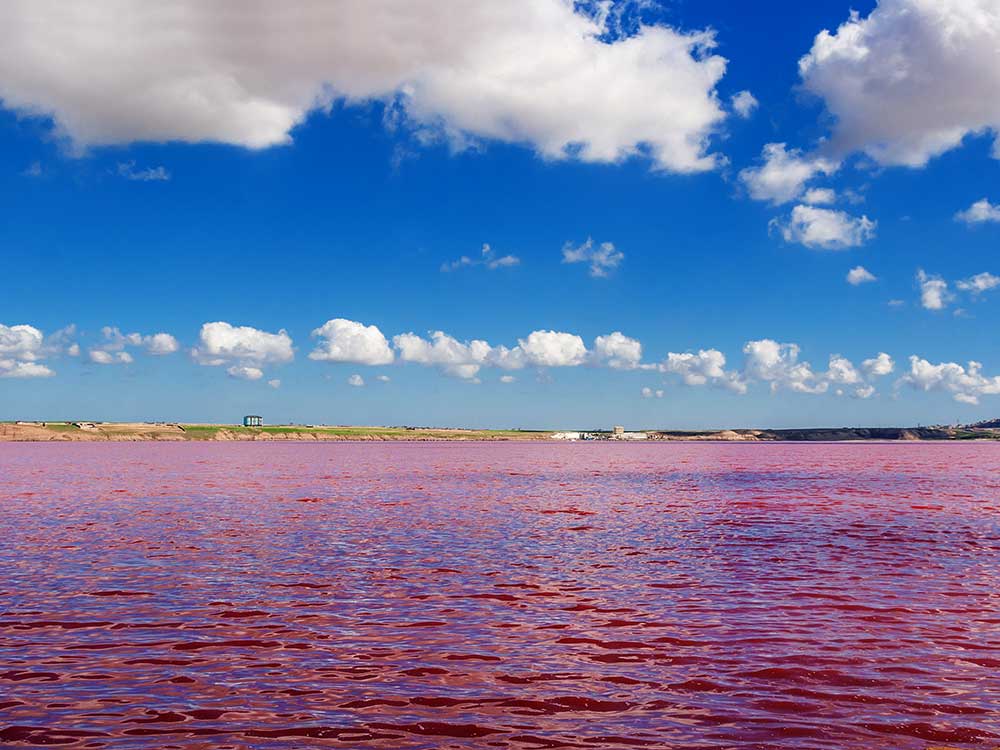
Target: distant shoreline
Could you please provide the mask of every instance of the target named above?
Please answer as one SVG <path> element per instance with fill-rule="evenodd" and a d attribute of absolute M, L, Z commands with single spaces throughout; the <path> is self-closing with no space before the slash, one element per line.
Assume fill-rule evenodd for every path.
<path fill-rule="evenodd" d="M 566 432 L 523 430 L 487 430 L 448 428 L 304 425 L 280 425 L 257 427 L 215 424 L 79 422 L 20 422 L 0 422 L 0 442 L 176 442 L 323 441 L 334 442 L 357 441 L 424 441 L 431 442 L 616 440 L 611 432 Z M 946 427 L 945 426 L 904 428 L 836 428 L 712 430 L 700 431 L 653 430 L 626 433 L 620 437 L 625 442 L 818 442 L 1000 440 L 1000 428 L 972 426 Z"/>

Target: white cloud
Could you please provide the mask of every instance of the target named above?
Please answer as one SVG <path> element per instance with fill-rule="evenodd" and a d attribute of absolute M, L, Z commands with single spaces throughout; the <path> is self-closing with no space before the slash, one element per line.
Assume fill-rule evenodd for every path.
<path fill-rule="evenodd" d="M 9 326 L 0 323 L 0 378 L 27 378 L 52 376 L 55 372 L 37 361 L 47 355 L 46 341 L 42 332 L 33 326 L 24 324 Z"/>
<path fill-rule="evenodd" d="M 829 384 L 814 373 L 809 364 L 798 361 L 799 349 L 798 345 L 793 343 L 782 344 L 770 339 L 764 339 L 749 342 L 744 346 L 745 362 L 744 372 L 748 377 L 769 383 L 773 392 L 782 388 L 801 393 L 819 394 L 827 392 Z"/>
<path fill-rule="evenodd" d="M 361 375 L 357 374 L 352 374 L 347 380 L 347 384 L 354 387 L 365 387 L 365 382 Z"/>
<path fill-rule="evenodd" d="M 862 150 L 883 165 L 923 166 L 931 158 L 960 145 L 966 134 L 1000 130 L 1000 69 L 997 52 L 1000 47 L 1000 9 L 995 0 L 881 0 L 865 19 L 853 12 L 834 34 L 824 30 L 817 35 L 810 52 L 799 61 L 799 68 L 805 89 L 823 98 L 830 113 L 836 118 L 833 147 L 842 152 Z"/>
<path fill-rule="evenodd" d="M 992 204 L 985 198 L 975 202 L 967 209 L 963 211 L 959 211 L 955 216 L 955 220 L 971 225 L 985 223 L 989 222 L 1000 223 L 1000 205 Z"/>
<path fill-rule="evenodd" d="M 227 372 L 231 377 L 250 380 L 260 380 L 263 376 L 262 366 L 290 362 L 294 357 L 292 340 L 284 329 L 275 334 L 247 326 L 234 326 L 227 322 L 219 321 L 202 324 L 199 336 L 199 345 L 190 352 L 197 363 L 209 366 L 220 366 L 229 365 Z"/>
<path fill-rule="evenodd" d="M 0 356 L 21 360 L 32 361 L 41 357 L 44 340 L 44 336 L 40 330 L 30 325 L 21 325 L 7 326 L 0 323 Z"/>
<path fill-rule="evenodd" d="M 117 327 L 105 326 L 102 330 L 103 342 L 90 349 L 88 353 L 90 361 L 104 365 L 133 363 L 134 359 L 132 355 L 125 350 L 129 347 L 144 347 L 149 355 L 162 356 L 174 353 L 179 350 L 179 342 L 170 334 L 161 332 L 149 335 L 145 335 L 136 332 L 124 334 Z"/>
<path fill-rule="evenodd" d="M 70 339 L 75 333 L 75 326 L 71 325 L 57 331 L 47 337 L 36 327 L 24 324 L 9 326 L 0 323 L 0 378 L 24 378 L 47 377 L 54 375 L 54 371 L 38 361 L 48 357 L 63 354 L 72 355 L 74 344 L 70 343 Z"/>
<path fill-rule="evenodd" d="M 581 365 L 585 362 L 588 354 L 586 347 L 582 339 L 578 335 L 561 332 L 540 330 L 533 332 L 523 339 L 519 339 L 519 344 L 518 348 L 522 353 L 527 364 L 539 367 L 569 367 Z"/>
<path fill-rule="evenodd" d="M 605 336 L 597 336 L 594 342 L 593 355 L 597 363 L 602 363 L 613 369 L 631 370 L 639 367 L 642 357 L 642 343 L 617 331 Z"/>
<path fill-rule="evenodd" d="M 795 242 L 811 248 L 827 250 L 840 250 L 859 246 L 874 236 L 877 223 L 866 216 L 856 218 L 842 211 L 820 208 L 800 204 L 794 207 L 789 221 L 784 223 L 776 219 L 771 222 L 771 227 L 779 231 L 786 242 Z"/>
<path fill-rule="evenodd" d="M 89 352 L 89 358 L 91 362 L 102 365 L 125 364 L 130 364 L 134 362 L 133 356 L 128 351 L 109 351 L 101 349 L 91 349 Z"/>
<path fill-rule="evenodd" d="M 739 177 L 746 187 L 751 197 L 756 200 L 769 201 L 777 205 L 790 202 L 802 196 L 807 182 L 819 174 L 830 175 L 839 170 L 839 163 L 817 156 L 805 156 L 798 149 L 786 150 L 786 143 L 769 143 L 764 146 L 761 157 L 763 164 L 757 167 L 745 168 L 739 173 Z"/>
<path fill-rule="evenodd" d="M 281 385 L 281 379 L 271 379 L 266 382 L 268 386 L 274 389 L 279 389 Z"/>
<path fill-rule="evenodd" d="M 562 249 L 563 263 L 589 263 L 589 272 L 592 277 L 600 278 L 607 277 L 611 271 L 619 266 L 624 259 L 624 254 L 616 249 L 614 244 L 610 242 L 603 242 L 599 246 L 595 246 L 593 239 L 589 237 L 584 243 L 577 247 L 573 247 L 572 243 L 567 242 Z"/>
<path fill-rule="evenodd" d="M 432 331 L 427 339 L 413 333 L 406 333 L 395 336 L 393 340 L 401 361 L 436 366 L 448 375 L 475 382 L 482 367 L 494 367 L 507 370 L 517 370 L 526 367 L 569 367 L 582 365 L 593 358 L 580 337 L 574 334 L 551 331 L 535 331 L 519 341 L 516 347 L 494 346 L 483 340 L 460 341 L 441 331 Z M 621 340 L 610 337 L 599 337 L 609 342 L 606 352 L 615 358 L 616 366 L 626 366 L 634 355 L 634 340 L 622 336 Z"/>
<path fill-rule="evenodd" d="M 487 242 L 482 248 L 479 258 L 473 259 L 467 256 L 462 256 L 457 260 L 441 264 L 441 272 L 451 272 L 465 267 L 482 266 L 490 270 L 515 266 L 520 264 L 520 260 L 517 256 L 511 255 L 498 256 Z"/>
<path fill-rule="evenodd" d="M 235 365 L 227 368 L 227 374 L 233 378 L 253 381 L 261 379 L 265 373 L 258 367 L 243 365 Z"/>
<path fill-rule="evenodd" d="M 136 169 L 136 162 L 134 160 L 126 162 L 118 163 L 116 171 L 118 176 L 128 180 L 145 182 L 156 181 L 168 181 L 172 178 L 170 174 L 163 165 L 151 168 Z"/>
<path fill-rule="evenodd" d="M 988 291 L 1000 286 L 1000 277 L 987 272 L 983 272 L 975 275 L 967 279 L 956 282 L 956 287 L 973 295 L 977 295 L 983 292 Z"/>
<path fill-rule="evenodd" d="M 714 168 L 719 160 L 707 151 L 709 138 L 725 118 L 715 88 L 727 69 L 725 59 L 713 54 L 713 31 L 684 32 L 665 26 L 640 25 L 632 36 L 621 37 L 606 3 L 578 4 L 562 0 L 508 0 L 504 2 L 440 2 L 433 0 L 288 0 L 279 6 L 233 0 L 177 0 L 167 5 L 103 0 L 68 6 L 60 0 L 6 0 L 0 7 L 0 95 L 6 107 L 32 115 L 51 114 L 60 130 L 82 146 L 146 141 L 219 142 L 257 148 L 289 143 L 292 129 L 311 113 L 336 103 L 388 102 L 392 120 L 415 128 L 423 140 L 441 134 L 460 144 L 480 139 L 527 144 L 547 159 L 573 158 L 593 162 L 614 162 L 637 154 L 646 155 L 658 169 L 693 173 Z"/>
<path fill-rule="evenodd" d="M 383 374 L 379 374 L 381 375 L 376 376 L 376 380 L 383 383 L 387 383 L 391 381 L 391 378 L 388 376 Z"/>
<path fill-rule="evenodd" d="M 44 365 L 36 362 L 21 361 L 10 359 L 0 358 L 0 378 L 22 378 L 49 377 L 55 374 L 51 369 Z"/>
<path fill-rule="evenodd" d="M 359 322 L 338 318 L 329 321 L 312 331 L 312 336 L 322 339 L 309 355 L 310 359 L 322 361 L 352 363 L 368 365 L 382 365 L 392 363 L 395 358 L 386 338 L 375 325 L 366 326 Z"/>
<path fill-rule="evenodd" d="M 982 364 L 971 360 L 966 367 L 953 362 L 933 364 L 925 359 L 915 356 L 910 356 L 911 369 L 909 373 L 899 380 L 899 384 L 908 384 L 913 388 L 925 391 L 939 390 L 950 393 L 956 401 L 969 404 L 978 404 L 980 396 L 1000 394 L 1000 376 L 987 377 L 982 374 Z"/>
<path fill-rule="evenodd" d="M 828 382 L 843 385 L 855 385 L 861 383 L 862 379 L 861 375 L 850 360 L 840 355 L 831 355 L 829 359 L 828 370 L 825 377 Z"/>
<path fill-rule="evenodd" d="M 875 387 L 870 385 L 863 385 L 854 389 L 851 395 L 854 398 L 864 400 L 873 396 L 876 392 Z"/>
<path fill-rule="evenodd" d="M 661 389 L 654 390 L 654 389 L 647 387 L 643 387 L 641 390 L 641 396 L 648 399 L 655 398 L 663 398 L 665 392 Z"/>
<path fill-rule="evenodd" d="M 836 192 L 828 188 L 811 188 L 806 191 L 802 198 L 802 202 L 811 205 L 829 205 L 836 202 Z"/>
<path fill-rule="evenodd" d="M 494 350 L 487 341 L 475 340 L 464 343 L 441 331 L 432 331 L 428 340 L 413 333 L 405 333 L 393 337 L 393 344 L 398 349 L 401 361 L 440 367 L 446 374 L 463 379 L 475 379 L 480 369 L 493 354 Z"/>
<path fill-rule="evenodd" d="M 143 342 L 146 347 L 147 352 L 152 355 L 161 356 L 177 352 L 180 347 L 176 338 L 169 334 L 162 332 L 143 337 Z"/>
<path fill-rule="evenodd" d="M 947 282 L 939 276 L 928 274 L 921 269 L 916 273 L 921 292 L 921 303 L 924 308 L 930 310 L 943 310 L 954 297 L 949 291 Z"/>
<path fill-rule="evenodd" d="M 695 353 L 668 353 L 667 358 L 657 367 L 661 372 L 678 375 L 687 386 L 699 386 L 709 384 L 728 389 L 741 394 L 747 392 L 747 384 L 738 373 L 725 370 L 726 358 L 722 352 L 714 349 L 703 349 Z"/>
<path fill-rule="evenodd" d="M 859 265 L 851 269 L 848 273 L 846 277 L 847 282 L 854 286 L 877 281 L 877 277 L 865 268 Z"/>
<path fill-rule="evenodd" d="M 759 102 L 749 90 L 743 90 L 732 96 L 731 103 L 733 111 L 741 118 L 746 119 L 750 117 L 759 106 Z"/>
<path fill-rule="evenodd" d="M 508 384 L 512 383 L 516 381 L 516 377 L 511 375 L 502 375 L 499 379 L 500 383 Z"/>
<path fill-rule="evenodd" d="M 890 355 L 884 352 L 880 352 L 876 357 L 864 360 L 862 363 L 862 369 L 867 373 L 869 377 L 879 377 L 891 374 L 894 370 L 895 364 Z"/>

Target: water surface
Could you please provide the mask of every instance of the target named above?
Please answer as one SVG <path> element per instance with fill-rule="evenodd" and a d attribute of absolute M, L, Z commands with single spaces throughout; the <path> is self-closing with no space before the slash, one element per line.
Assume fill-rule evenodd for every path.
<path fill-rule="evenodd" d="M 390 748 L 994 748 L 1000 744 L 1000 446 L 991 444 L 142 444 L 0 444 L 0 742 L 95 748 L 227 748 L 379 747 Z"/>

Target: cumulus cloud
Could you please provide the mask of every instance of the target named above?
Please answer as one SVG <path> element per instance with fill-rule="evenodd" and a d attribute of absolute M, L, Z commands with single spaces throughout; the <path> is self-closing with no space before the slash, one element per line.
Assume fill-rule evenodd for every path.
<path fill-rule="evenodd" d="M 502 375 L 499 379 L 500 383 L 508 384 L 512 383 L 516 381 L 516 377 L 512 375 Z"/>
<path fill-rule="evenodd" d="M 51 369 L 41 363 L 20 361 L 8 359 L 0 359 L 0 378 L 24 378 L 49 377 L 55 374 Z"/>
<path fill-rule="evenodd" d="M 989 200 L 984 198 L 975 202 L 967 209 L 958 212 L 955 216 L 955 220 L 971 225 L 986 223 L 1000 223 L 1000 205 L 991 204 Z"/>
<path fill-rule="evenodd" d="M 266 382 L 268 386 L 274 389 L 279 389 L 281 385 L 281 379 L 271 379 Z"/>
<path fill-rule="evenodd" d="M 927 360 L 914 355 L 910 357 L 910 372 L 899 380 L 897 384 L 906 384 L 918 390 L 927 391 L 939 390 L 951 394 L 955 401 L 968 404 L 978 404 L 980 396 L 1000 394 L 1000 376 L 987 377 L 982 374 L 982 366 L 979 362 L 971 361 L 965 366 L 952 362 L 933 364 Z"/>
<path fill-rule="evenodd" d="M 950 303 L 953 297 L 949 290 L 947 282 L 939 276 L 928 274 L 921 268 L 917 273 L 917 281 L 919 285 L 921 294 L 921 303 L 924 308 L 930 310 L 942 310 Z"/>
<path fill-rule="evenodd" d="M 487 341 L 475 340 L 464 343 L 441 331 L 432 331 L 429 341 L 411 332 L 398 335 L 393 338 L 393 344 L 399 350 L 400 361 L 436 366 L 448 375 L 469 380 L 475 379 L 481 367 L 494 356 L 494 349 Z"/>
<path fill-rule="evenodd" d="M 321 361 L 352 363 L 368 365 L 381 365 L 393 363 L 394 356 L 387 340 L 378 327 L 373 325 L 367 326 L 359 322 L 339 318 L 330 320 L 312 331 L 312 336 L 321 340 L 309 355 L 310 359 Z"/>
<path fill-rule="evenodd" d="M 352 374 L 347 380 L 347 384 L 353 387 L 365 387 L 365 382 L 361 375 L 357 374 Z"/>
<path fill-rule="evenodd" d="M 383 374 L 379 374 L 381 375 L 376 376 L 376 380 L 383 383 L 387 383 L 391 381 L 391 378 L 388 376 Z"/>
<path fill-rule="evenodd" d="M 227 368 L 227 373 L 230 377 L 252 381 L 259 380 L 263 377 L 264 373 L 259 367 L 244 365 L 235 365 Z"/>
<path fill-rule="evenodd" d="M 149 355 L 162 356 L 177 352 L 180 347 L 176 338 L 170 334 L 162 332 L 146 335 L 137 332 L 129 333 L 122 333 L 118 327 L 104 326 L 102 330 L 103 341 L 89 350 L 88 355 L 91 362 L 102 365 L 123 364 L 128 364 L 134 361 L 133 355 L 126 350 L 130 347 L 143 347 Z"/>
<path fill-rule="evenodd" d="M 207 366 L 228 366 L 227 372 L 231 377 L 249 380 L 262 379 L 264 366 L 289 362 L 294 358 L 292 340 L 284 329 L 275 334 L 248 326 L 234 326 L 227 322 L 219 321 L 202 324 L 199 336 L 199 345 L 191 350 L 194 361 Z"/>
<path fill-rule="evenodd" d="M 956 282 L 956 287 L 975 296 L 984 292 L 991 290 L 1000 286 L 1000 277 L 988 272 L 984 272 L 975 275 L 967 279 Z"/>
<path fill-rule="evenodd" d="M 836 202 L 836 192 L 828 188 L 813 188 L 806 190 L 802 197 L 802 202 L 809 205 L 828 205 Z"/>
<path fill-rule="evenodd" d="M 657 389 L 655 390 L 649 387 L 643 387 L 641 390 L 641 396 L 646 399 L 659 398 L 663 398 L 665 392 L 661 389 Z"/>
<path fill-rule="evenodd" d="M 756 200 L 767 201 L 777 205 L 790 202 L 802 196 L 808 181 L 821 174 L 830 175 L 839 170 L 839 163 L 819 156 L 806 156 L 798 149 L 786 150 L 786 143 L 769 143 L 764 146 L 761 157 L 762 165 L 743 169 L 739 174 L 739 178 L 746 187 L 751 197 Z"/>
<path fill-rule="evenodd" d="M 578 335 L 561 332 L 540 330 L 533 332 L 523 339 L 519 339 L 519 348 L 522 353 L 527 364 L 539 367 L 568 367 L 577 366 L 585 362 L 588 354 L 586 347 L 583 341 Z"/>
<path fill-rule="evenodd" d="M 865 385 L 855 388 L 850 395 L 854 398 L 863 400 L 872 397 L 876 392 L 875 387 L 870 385 Z"/>
<path fill-rule="evenodd" d="M 133 357 L 128 351 L 108 351 L 100 349 L 91 349 L 89 352 L 89 358 L 91 362 L 102 365 L 125 364 L 130 364 L 135 361 Z"/>
<path fill-rule="evenodd" d="M 162 332 L 143 337 L 143 342 L 146 347 L 147 352 L 152 355 L 161 356 L 177 352 L 180 347 L 176 338 L 169 334 Z"/>
<path fill-rule="evenodd" d="M 884 352 L 880 352 L 876 357 L 864 360 L 862 363 L 862 369 L 867 373 L 869 377 L 879 377 L 891 374 L 894 370 L 895 364 L 890 355 Z"/>
<path fill-rule="evenodd" d="M 810 248 L 826 250 L 840 250 L 858 246 L 874 237 L 877 224 L 866 216 L 853 217 L 845 212 L 800 204 L 795 206 L 788 221 L 772 220 L 771 228 L 778 231 L 786 242 L 798 243 Z"/>
<path fill-rule="evenodd" d="M 799 345 L 792 343 L 779 343 L 770 339 L 763 339 L 749 342 L 744 346 L 745 364 L 745 372 L 748 377 L 769 383 L 773 393 L 783 388 L 796 392 L 815 394 L 825 393 L 828 389 L 829 383 L 815 374 L 808 363 L 798 361 L 800 350 Z"/>
<path fill-rule="evenodd" d="M 0 323 L 0 378 L 22 378 L 45 377 L 55 375 L 52 370 L 37 361 L 44 358 L 47 354 L 44 335 L 39 329 L 31 325 L 21 324 L 9 326 Z"/>
<path fill-rule="evenodd" d="M 562 249 L 563 263 L 587 263 L 589 267 L 589 272 L 592 277 L 600 278 L 607 277 L 611 271 L 618 267 L 624 259 L 624 254 L 616 249 L 614 244 L 610 242 L 604 242 L 597 246 L 590 237 L 583 243 L 575 248 L 572 243 L 566 243 Z"/>
<path fill-rule="evenodd" d="M 743 90 L 732 96 L 731 101 L 731 105 L 734 112 L 740 117 L 747 120 L 759 106 L 759 102 L 749 90 Z"/>
<path fill-rule="evenodd" d="M 607 3 L 574 3 L 563 0 L 508 0 L 504 2 L 441 2 L 434 0 L 290 0 L 280 4 L 178 0 L 166 6 L 103 0 L 68 6 L 59 0 L 8 0 L 0 6 L 0 95 L 6 107 L 31 115 L 51 115 L 60 131 L 82 146 L 146 141 L 219 142 L 257 149 L 290 142 L 292 129 L 312 111 L 375 100 L 387 103 L 395 118 L 426 137 L 444 136 L 459 144 L 482 139 L 526 144 L 546 158 L 611 163 L 637 154 L 647 156 L 658 169 L 692 173 L 714 168 L 719 160 L 709 150 L 709 139 L 725 117 L 715 87 L 726 71 L 726 60 L 714 53 L 713 31 L 683 31 L 659 25 L 641 25 L 629 36 L 621 34 Z"/>
<path fill-rule="evenodd" d="M 594 342 L 593 356 L 597 362 L 605 364 L 613 369 L 621 369 L 625 370 L 636 369 L 640 365 L 642 357 L 642 343 L 617 331 L 605 336 L 597 336 Z"/>
<path fill-rule="evenodd" d="M 527 367 L 571 367 L 583 365 L 589 361 L 625 369 L 634 361 L 636 341 L 620 334 L 601 337 L 605 344 L 603 351 L 607 358 L 598 359 L 587 349 L 582 339 L 578 335 L 561 332 L 538 330 L 519 340 L 517 345 L 512 348 L 500 345 L 494 346 L 483 340 L 461 341 L 441 331 L 432 331 L 426 339 L 414 333 L 406 333 L 395 336 L 393 340 L 401 361 L 438 367 L 446 374 L 466 380 L 478 382 L 477 377 L 482 367 L 493 367 L 506 370 L 518 370 Z"/>
<path fill-rule="evenodd" d="M 847 282 L 854 286 L 877 281 L 877 277 L 865 268 L 859 265 L 851 269 L 848 273 L 846 277 Z"/>
<path fill-rule="evenodd" d="M 442 264 L 441 272 L 451 272 L 465 267 L 482 266 L 490 270 L 520 265 L 520 260 L 517 256 L 511 255 L 498 256 L 488 243 L 483 245 L 480 255 L 476 260 L 465 255 L 456 260 Z"/>
<path fill-rule="evenodd" d="M 862 377 L 851 361 L 840 355 L 830 355 L 828 369 L 825 377 L 828 382 L 844 385 L 856 385 L 862 381 Z"/>
<path fill-rule="evenodd" d="M 841 152 L 862 150 L 881 164 L 920 167 L 931 158 L 960 145 L 966 134 L 1000 130 L 1000 67 L 997 63 L 1000 46 L 1000 8 L 994 0 L 881 0 L 865 19 L 855 12 L 833 33 L 825 29 L 816 36 L 811 51 L 798 62 L 804 88 L 821 97 L 836 120 L 832 147 Z"/>
<path fill-rule="evenodd" d="M 829 393 L 831 385 L 836 387 L 835 394 L 865 399 L 875 395 L 875 389 L 867 378 L 892 372 L 893 362 L 887 353 L 865 361 L 860 370 L 848 359 L 838 354 L 830 355 L 826 372 L 815 371 L 810 364 L 799 360 L 800 347 L 793 343 L 780 343 L 771 339 L 748 341 L 743 349 L 744 363 L 741 371 L 726 370 L 726 355 L 715 349 L 700 350 L 696 353 L 670 353 L 657 369 L 664 373 L 678 376 L 685 385 L 698 387 L 708 385 L 727 389 L 739 394 L 746 394 L 752 384 L 761 383 L 768 384 L 772 392 L 786 390 L 798 393 L 818 395 Z"/>
<path fill-rule="evenodd" d="M 64 355 L 75 357 L 80 355 L 80 345 L 75 341 L 77 330 L 75 324 L 71 324 L 44 336 L 42 347 L 37 354 L 36 358 L 53 357 Z"/>
<path fill-rule="evenodd" d="M 668 353 L 667 358 L 657 367 L 662 373 L 678 375 L 687 386 L 699 386 L 709 384 L 728 389 L 737 393 L 745 393 L 748 389 L 745 381 L 738 373 L 725 370 L 726 358 L 723 353 L 715 349 L 704 349 L 694 353 Z"/>

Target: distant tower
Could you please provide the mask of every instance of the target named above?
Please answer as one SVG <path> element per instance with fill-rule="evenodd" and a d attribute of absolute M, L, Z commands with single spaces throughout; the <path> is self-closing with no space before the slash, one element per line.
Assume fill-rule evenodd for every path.
<path fill-rule="evenodd" d="M 620 436 L 624 435 L 625 430 L 624 426 L 617 425 L 613 427 L 613 435 Z"/>
<path fill-rule="evenodd" d="M 248 427 L 263 427 L 263 420 L 262 416 L 256 415 L 249 415 L 243 417 L 243 426 Z"/>

